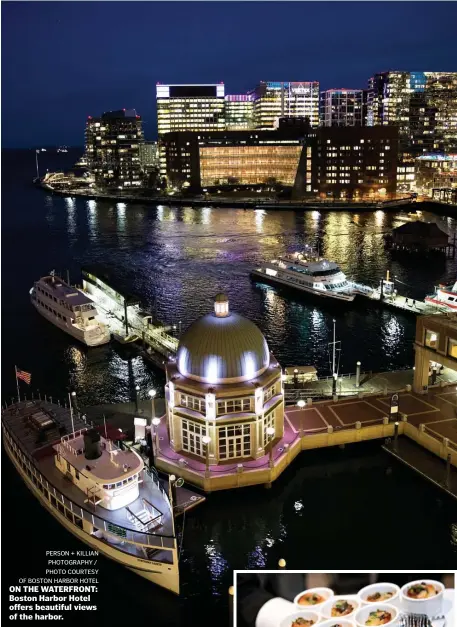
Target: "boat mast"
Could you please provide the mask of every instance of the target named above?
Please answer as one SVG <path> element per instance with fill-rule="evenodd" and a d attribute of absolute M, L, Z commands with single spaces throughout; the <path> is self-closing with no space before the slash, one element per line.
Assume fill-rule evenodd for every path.
<path fill-rule="evenodd" d="M 34 151 L 36 152 L 36 166 L 37 174 L 37 178 L 39 178 L 39 173 L 38 158 L 38 154 L 39 150 Z"/>

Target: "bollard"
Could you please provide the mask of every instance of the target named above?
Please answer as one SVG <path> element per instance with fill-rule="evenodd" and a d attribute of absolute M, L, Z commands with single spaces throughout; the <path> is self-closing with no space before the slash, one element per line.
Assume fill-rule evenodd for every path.
<path fill-rule="evenodd" d="M 389 418 L 387 417 L 383 417 L 383 425 L 388 425 L 389 423 Z"/>
<path fill-rule="evenodd" d="M 286 562 L 282 557 L 278 562 L 278 567 L 281 569 L 285 569 L 286 567 Z"/>
<path fill-rule="evenodd" d="M 313 400 L 310 396 L 306 401 L 306 405 L 309 407 L 311 407 L 313 403 Z"/>
<path fill-rule="evenodd" d="M 244 464 L 240 463 L 238 464 L 237 465 L 237 473 L 242 473 L 243 471 L 243 465 Z"/>
<path fill-rule="evenodd" d="M 234 595 L 234 587 L 230 586 L 228 591 L 229 595 L 229 623 L 230 627 L 234 626 L 233 625 L 233 613 L 234 607 L 233 609 L 234 601 L 233 597 Z"/>
<path fill-rule="evenodd" d="M 332 425 L 328 425 L 327 428 L 327 432 L 328 434 L 332 434 L 334 430 L 334 429 Z"/>
<path fill-rule="evenodd" d="M 396 450 L 397 446 L 398 437 L 399 423 L 397 422 L 395 422 L 394 429 L 394 447 Z"/>
<path fill-rule="evenodd" d="M 357 361 L 356 368 L 356 381 L 355 385 L 357 389 L 358 388 L 360 387 L 360 380 L 361 366 L 361 362 L 359 361 Z"/>
<path fill-rule="evenodd" d="M 360 421 L 358 421 L 355 423 L 355 427 L 357 430 L 361 429 L 361 425 L 362 426 Z"/>
<path fill-rule="evenodd" d="M 400 416 L 402 416 L 402 420 L 403 422 L 407 422 L 408 420 L 408 415 L 404 413 Z"/>

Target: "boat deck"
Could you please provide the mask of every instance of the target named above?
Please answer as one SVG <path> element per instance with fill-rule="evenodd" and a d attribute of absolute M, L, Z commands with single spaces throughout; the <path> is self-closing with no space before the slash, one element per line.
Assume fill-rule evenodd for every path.
<path fill-rule="evenodd" d="M 115 510 L 108 510 L 91 502 L 85 493 L 55 467 L 53 445 L 61 440 L 57 426 L 44 433 L 46 440 L 37 447 L 37 433 L 30 423 L 29 416 L 35 413 L 51 417 L 65 427 L 67 432 L 71 432 L 70 410 L 47 402 L 28 402 L 17 403 L 3 412 L 3 421 L 16 441 L 18 446 L 24 450 L 44 479 L 44 483 L 57 500 L 78 516 L 94 525 L 98 529 L 119 536 L 119 541 L 125 540 L 129 547 L 128 552 L 145 557 L 143 549 L 132 544 L 136 542 L 156 551 L 163 549 L 160 554 L 154 555 L 154 560 L 172 563 L 172 556 L 170 551 L 175 545 L 173 515 L 166 491 L 158 479 L 145 470 L 143 474 L 143 480 L 139 487 L 139 497 L 125 507 Z M 146 508 L 151 508 L 154 513 L 154 519 L 147 528 L 142 527 L 133 516 Z M 87 427 L 85 423 L 75 418 L 75 429 Z"/>

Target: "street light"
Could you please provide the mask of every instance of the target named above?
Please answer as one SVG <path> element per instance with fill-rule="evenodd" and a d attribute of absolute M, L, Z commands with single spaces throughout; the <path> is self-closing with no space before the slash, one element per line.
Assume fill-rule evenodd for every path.
<path fill-rule="evenodd" d="M 300 411 L 299 421 L 300 419 L 300 430 L 299 434 L 301 438 L 303 435 L 303 415 Z M 297 405 L 301 410 L 305 406 L 306 402 L 302 399 L 301 399 L 297 401 Z"/>
<path fill-rule="evenodd" d="M 208 436 L 203 436 L 201 441 L 205 444 L 206 460 L 206 477 L 209 477 L 209 445 L 212 439 Z"/>
<path fill-rule="evenodd" d="M 135 404 L 137 414 L 139 410 L 138 401 L 138 392 L 140 391 L 140 387 L 141 386 L 137 385 L 135 387 Z"/>
<path fill-rule="evenodd" d="M 155 415 L 155 402 L 154 404 L 156 393 L 157 393 L 155 389 L 149 389 L 148 394 L 151 399 L 151 423 L 154 423 Z"/>
<path fill-rule="evenodd" d="M 75 398 L 76 396 L 76 392 L 74 391 L 68 393 L 68 395 L 70 412 L 71 424 L 72 428 L 72 432 L 73 434 L 75 430 L 74 427 L 74 421 L 73 410 L 72 397 Z"/>
<path fill-rule="evenodd" d="M 274 434 L 275 436 L 275 428 L 273 427 L 267 427 L 266 432 L 269 437 L 270 448 L 269 457 L 269 463 L 271 469 L 273 466 L 273 445 L 272 445 Z"/>
<path fill-rule="evenodd" d="M 152 427 L 154 431 L 155 448 L 155 452 L 154 455 L 157 456 L 159 452 L 159 440 L 158 427 L 160 423 L 161 422 L 159 418 L 154 417 L 151 422 L 152 423 Z"/>

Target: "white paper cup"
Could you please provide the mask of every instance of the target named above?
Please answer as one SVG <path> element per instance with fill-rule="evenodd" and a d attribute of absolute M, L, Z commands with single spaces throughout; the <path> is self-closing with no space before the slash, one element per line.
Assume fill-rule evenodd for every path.
<path fill-rule="evenodd" d="M 424 614 L 431 618 L 431 617 L 442 614 L 442 608 L 444 592 L 444 586 L 441 582 L 433 580 L 423 579 L 410 582 L 401 588 L 401 607 L 405 612 L 419 614 Z M 429 598 L 421 599 L 414 599 L 407 596 L 408 589 L 413 586 L 421 583 L 432 584 L 439 593 Z"/>
<path fill-rule="evenodd" d="M 291 627 L 294 621 L 298 618 L 303 618 L 307 620 L 313 620 L 315 625 L 320 621 L 321 617 L 320 613 L 316 611 L 310 610 L 302 610 L 290 614 L 290 615 L 282 620 L 279 627 Z"/>
<path fill-rule="evenodd" d="M 334 596 L 334 593 L 332 589 L 323 587 L 317 587 L 308 589 L 300 593 L 294 598 L 294 602 L 297 608 L 303 609 L 308 609 L 312 610 L 316 608 L 319 612 L 319 610 L 327 600 Z M 317 594 L 323 597 L 323 599 L 320 603 L 312 604 L 313 605 L 301 604 L 299 603 L 299 599 L 304 596 L 311 594 Z"/>
<path fill-rule="evenodd" d="M 357 627 L 366 627 L 366 621 L 368 620 L 370 613 L 379 610 L 388 611 L 392 617 L 390 621 L 381 627 L 392 627 L 397 624 L 400 616 L 400 612 L 398 608 L 388 603 L 370 603 L 365 605 L 355 612 L 354 620 Z"/>
<path fill-rule="evenodd" d="M 345 619 L 352 618 L 355 612 L 359 609 L 361 603 L 356 595 L 340 595 L 331 597 L 322 607 L 321 612 L 324 619 L 330 619 L 341 618 L 337 616 L 331 616 L 332 607 L 339 601 L 345 600 L 353 606 L 352 612 L 341 617 Z"/>
<path fill-rule="evenodd" d="M 359 591 L 358 596 L 362 604 L 363 605 L 377 603 L 386 603 L 394 606 L 398 608 L 400 607 L 400 588 L 396 585 L 392 583 L 374 583 L 376 584 L 371 584 L 363 588 Z M 378 592 L 381 593 L 392 592 L 394 596 L 378 601 L 368 601 L 366 598 Z"/>

